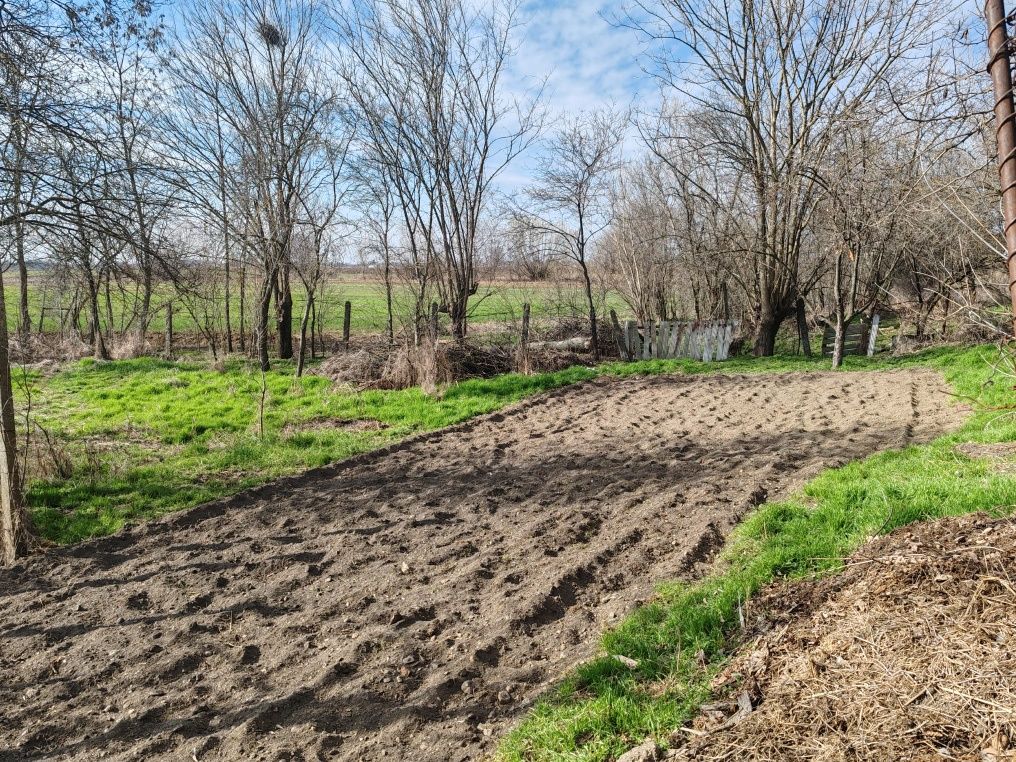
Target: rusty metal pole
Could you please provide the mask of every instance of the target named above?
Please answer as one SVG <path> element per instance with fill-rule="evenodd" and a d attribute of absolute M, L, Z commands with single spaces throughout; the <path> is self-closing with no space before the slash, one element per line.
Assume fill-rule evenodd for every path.
<path fill-rule="evenodd" d="M 986 0 L 985 12 L 988 28 L 989 63 L 987 69 L 992 78 L 998 163 L 1000 180 L 1007 268 L 1013 317 L 1012 338 L 1016 338 L 1016 110 L 1014 106 L 1012 72 L 1010 66 L 1010 48 L 1004 0 Z"/>

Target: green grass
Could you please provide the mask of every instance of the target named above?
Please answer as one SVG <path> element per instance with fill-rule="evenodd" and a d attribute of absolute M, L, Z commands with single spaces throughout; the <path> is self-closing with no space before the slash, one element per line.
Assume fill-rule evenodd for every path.
<path fill-rule="evenodd" d="M 1010 513 L 1016 504 L 1016 479 L 994 472 L 987 463 L 960 455 L 955 448 L 961 442 L 999 442 L 1016 440 L 1016 417 L 1004 408 L 1016 402 L 1012 378 L 992 374 L 989 361 L 998 356 L 995 349 L 938 350 L 903 360 L 880 361 L 875 367 L 927 366 L 940 370 L 960 396 L 977 398 L 979 409 L 958 432 L 941 437 L 929 444 L 881 454 L 820 474 L 795 499 L 762 505 L 734 532 L 711 576 L 696 584 L 663 584 L 655 601 L 639 610 L 602 638 L 603 656 L 580 667 L 551 695 L 541 702 L 500 747 L 503 760 L 609 760 L 650 735 L 661 742 L 692 715 L 709 694 L 708 682 L 738 644 L 737 612 L 739 604 L 762 586 L 781 578 L 799 578 L 831 572 L 867 537 L 916 521 L 982 510 L 1001 515 Z M 610 656 L 618 653 L 640 661 L 633 672 Z M 872 366 L 853 359 L 848 368 Z"/>
<path fill-rule="evenodd" d="M 335 388 L 327 379 L 315 376 L 295 377 L 291 366 L 280 363 L 266 377 L 266 406 L 263 437 L 258 430 L 261 375 L 237 361 L 220 372 L 198 363 L 170 363 L 150 358 L 101 363 L 85 360 L 49 378 L 31 380 L 31 412 L 73 463 L 73 474 L 32 480 L 26 496 L 42 536 L 62 544 L 113 532 L 125 524 L 188 507 L 288 474 L 323 465 L 396 441 L 414 433 L 436 429 L 503 406 L 528 395 L 594 377 L 595 371 L 583 368 L 532 376 L 511 375 L 456 384 L 439 397 L 430 397 L 419 390 L 350 392 Z M 363 430 L 335 424 L 355 420 L 379 421 L 379 430 Z M 39 471 L 52 465 L 47 447 L 34 457 Z"/>
<path fill-rule="evenodd" d="M 584 314 L 582 290 L 577 286 L 566 285 L 559 288 L 549 283 L 485 283 L 470 301 L 470 321 L 474 324 L 519 321 L 523 304 L 529 301 L 534 318 L 571 314 L 577 305 L 576 315 Z M 351 330 L 354 335 L 384 331 L 387 319 L 385 295 L 381 285 L 365 279 L 342 278 L 327 282 L 318 297 L 319 315 L 327 332 L 339 332 L 342 328 L 345 300 L 351 302 Z M 37 276 L 29 280 L 29 307 L 33 325 L 37 328 L 42 306 L 53 307 L 66 306 L 57 293 Z M 115 290 L 111 294 L 114 329 L 121 332 L 127 318 L 133 311 L 134 294 L 124 295 Z M 18 308 L 19 292 L 16 277 L 5 284 L 9 329 L 15 330 L 19 317 Z M 172 295 L 169 288 L 160 288 L 156 294 L 150 332 L 165 331 L 164 302 Z M 178 300 L 174 313 L 174 330 L 184 333 L 197 332 L 197 323 Z M 410 314 L 411 306 L 408 290 L 400 285 L 394 292 L 396 319 Z M 305 303 L 302 287 L 293 282 L 294 326 L 298 330 Z M 47 331 L 57 331 L 59 327 L 58 313 L 48 310 L 42 327 Z M 239 313 L 239 297 L 234 284 L 230 302 L 235 331 Z M 605 306 L 616 308 L 620 314 L 628 314 L 618 296 L 609 294 Z M 100 305 L 104 325 L 107 320 L 104 294 Z M 251 283 L 248 290 L 249 298 L 253 298 L 256 284 Z M 83 310 L 81 318 L 83 326 L 86 316 Z"/>

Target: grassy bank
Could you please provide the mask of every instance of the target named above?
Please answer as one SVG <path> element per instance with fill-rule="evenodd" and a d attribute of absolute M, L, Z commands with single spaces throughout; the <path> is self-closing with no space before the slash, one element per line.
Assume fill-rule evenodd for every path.
<path fill-rule="evenodd" d="M 295 377 L 291 367 L 281 363 L 264 378 L 264 425 L 260 420 L 262 376 L 238 361 L 219 371 L 198 363 L 170 363 L 152 359 L 97 363 L 85 360 L 48 378 L 31 380 L 32 414 L 48 433 L 52 447 L 41 433 L 35 434 L 31 469 L 46 476 L 30 483 L 27 497 L 37 526 L 46 538 L 62 544 L 116 531 L 124 524 L 178 510 L 270 480 L 376 448 L 416 433 L 440 428 L 495 409 L 534 393 L 593 377 L 595 372 L 581 368 L 536 376 L 511 376 L 460 383 L 436 399 L 418 390 L 350 392 L 337 389 L 322 376 Z"/>
<path fill-rule="evenodd" d="M 829 572 L 867 537 L 915 521 L 982 510 L 1004 515 L 1016 508 L 1016 477 L 995 472 L 988 463 L 962 456 L 955 447 L 964 442 L 990 443 L 1016 441 L 1016 417 L 1006 408 L 1016 403 L 1012 378 L 992 373 L 989 362 L 997 358 L 996 349 L 937 350 L 904 360 L 878 361 L 877 367 L 927 366 L 940 370 L 959 396 L 977 399 L 976 412 L 961 430 L 928 444 L 882 454 L 822 473 L 791 500 L 761 506 L 741 525 L 727 545 L 713 575 L 694 585 L 668 584 L 661 587 L 658 598 L 602 637 L 605 656 L 580 667 L 503 742 L 499 756 L 506 760 L 609 760 L 650 735 L 662 742 L 707 698 L 709 681 L 737 643 L 737 605 L 762 586 L 781 577 L 801 577 Z M 610 656 L 620 654 L 639 661 L 633 672 Z M 863 361 L 852 361 L 850 367 L 865 366 Z"/>

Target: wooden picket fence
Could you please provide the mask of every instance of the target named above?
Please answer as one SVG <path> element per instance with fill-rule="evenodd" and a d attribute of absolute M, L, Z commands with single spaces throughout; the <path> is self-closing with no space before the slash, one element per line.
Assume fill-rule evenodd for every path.
<path fill-rule="evenodd" d="M 704 321 L 649 321 L 641 327 L 634 320 L 626 321 L 619 335 L 619 347 L 621 354 L 629 360 L 662 358 L 688 358 L 707 362 L 727 359 L 738 325 L 737 321 L 708 320 Z"/>

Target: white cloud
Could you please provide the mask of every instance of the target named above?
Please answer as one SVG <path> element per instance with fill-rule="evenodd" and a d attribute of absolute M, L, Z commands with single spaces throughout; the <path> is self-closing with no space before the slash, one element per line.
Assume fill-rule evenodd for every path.
<path fill-rule="evenodd" d="M 652 93 L 655 87 L 639 66 L 640 45 L 633 31 L 613 26 L 608 19 L 619 12 L 614 5 L 603 5 L 599 0 L 532 0 L 521 9 L 527 22 L 512 69 L 517 88 L 547 80 L 546 102 L 552 113 L 571 113 L 610 105 L 625 106 L 637 98 Z"/>
<path fill-rule="evenodd" d="M 603 4 L 601 0 L 529 0 L 521 10 L 526 26 L 518 39 L 518 50 L 512 62 L 506 84 L 510 90 L 525 95 L 545 82 L 543 104 L 548 113 L 547 127 L 550 131 L 560 116 L 604 108 L 625 109 L 632 106 L 641 111 L 648 110 L 657 99 L 657 88 L 651 77 L 642 71 L 640 61 L 642 46 L 634 31 L 611 24 L 611 19 L 620 13 L 616 4 Z M 527 184 L 540 150 L 538 142 L 524 156 L 520 156 L 499 178 L 498 186 L 509 195 Z M 629 149 L 634 147 L 634 139 L 628 139 Z"/>

